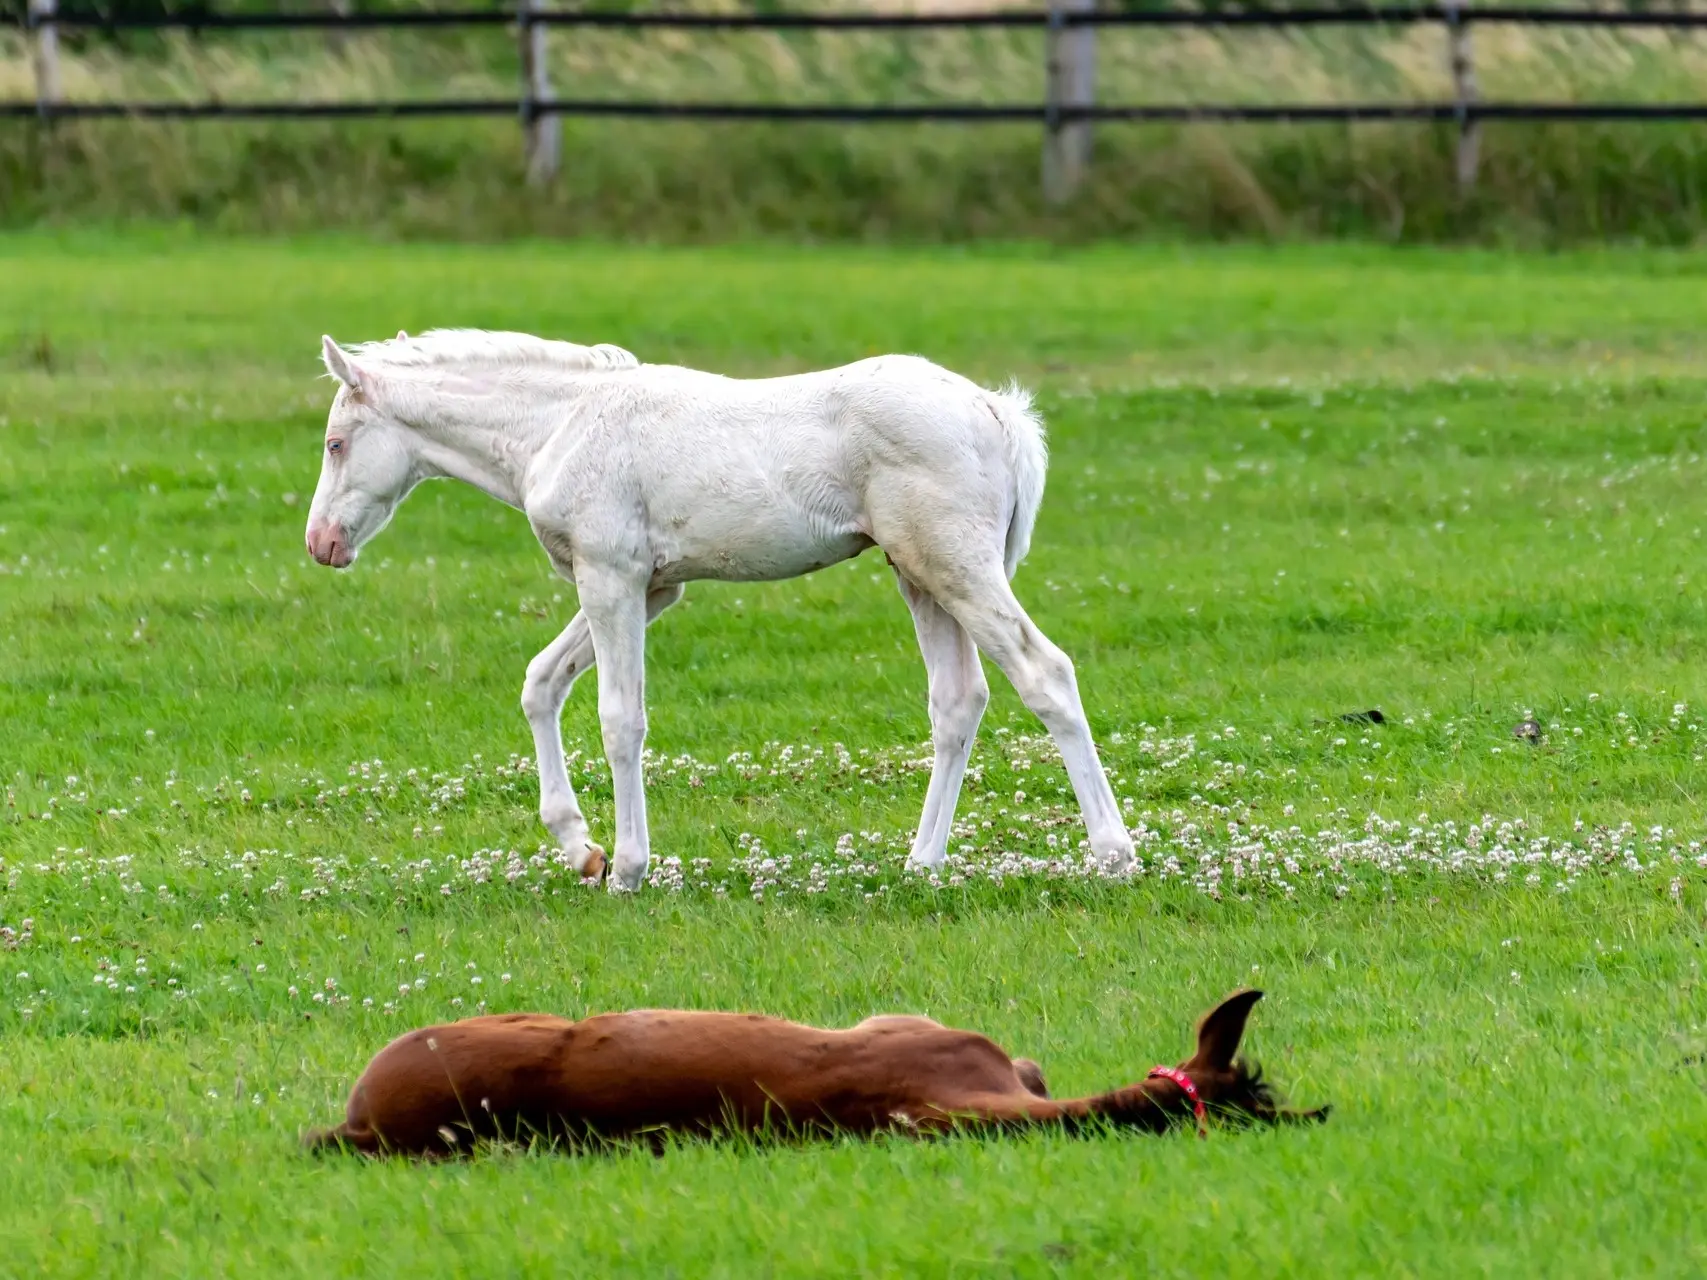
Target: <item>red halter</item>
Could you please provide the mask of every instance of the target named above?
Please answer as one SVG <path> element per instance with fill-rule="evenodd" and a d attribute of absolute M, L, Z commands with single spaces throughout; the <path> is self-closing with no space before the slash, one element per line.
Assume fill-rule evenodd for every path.
<path fill-rule="evenodd" d="M 1191 1101 L 1200 1138 L 1207 1138 L 1206 1109 L 1195 1085 L 1183 1070 L 1159 1065 L 1150 1070 L 1146 1079 L 1166 1079 L 1177 1085 Z"/>

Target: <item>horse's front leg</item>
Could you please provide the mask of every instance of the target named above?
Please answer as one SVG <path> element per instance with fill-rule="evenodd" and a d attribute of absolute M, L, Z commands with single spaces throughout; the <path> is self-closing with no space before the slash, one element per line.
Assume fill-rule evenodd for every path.
<path fill-rule="evenodd" d="M 530 662 L 520 701 L 532 731 L 540 792 L 540 817 L 561 850 L 570 857 L 578 872 L 597 875 L 603 866 L 603 850 L 592 842 L 588 826 L 569 778 L 561 737 L 561 713 L 571 687 L 578 676 L 594 663 L 594 649 L 585 614 L 578 612 L 563 632 Z"/>
<path fill-rule="evenodd" d="M 560 847 L 583 874 L 597 874 L 603 867 L 604 852 L 593 840 L 569 778 L 562 744 L 561 715 L 574 681 L 594 665 L 595 653 L 591 631 L 584 613 L 578 612 L 563 632 L 530 662 L 521 700 L 534 740 L 540 791 L 540 818 Z M 646 616 L 649 623 L 682 597 L 680 585 L 651 590 L 646 597 Z"/>
<path fill-rule="evenodd" d="M 577 579 L 582 610 L 587 619 L 596 655 L 601 729 L 607 761 L 611 770 L 616 828 L 615 851 L 608 886 L 612 891 L 636 891 L 641 885 L 650 859 L 642 764 L 646 725 L 644 694 L 644 647 L 647 616 L 647 581 L 626 574 L 578 566 Z"/>

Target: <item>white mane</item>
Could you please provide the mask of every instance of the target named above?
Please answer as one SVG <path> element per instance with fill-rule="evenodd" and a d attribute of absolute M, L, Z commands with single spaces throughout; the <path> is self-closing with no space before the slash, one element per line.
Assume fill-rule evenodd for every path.
<path fill-rule="evenodd" d="M 596 372 L 639 368 L 640 361 L 628 350 L 609 344 L 587 346 L 542 338 L 518 332 L 465 329 L 433 329 L 414 336 L 365 343 L 348 348 L 352 354 L 396 366 L 422 368 L 473 364 L 499 368 L 552 369 L 570 372 Z"/>

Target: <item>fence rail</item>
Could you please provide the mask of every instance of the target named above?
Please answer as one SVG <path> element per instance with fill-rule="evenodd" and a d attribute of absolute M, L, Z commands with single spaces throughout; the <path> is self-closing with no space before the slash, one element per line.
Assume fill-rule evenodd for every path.
<path fill-rule="evenodd" d="M 24 24 L 32 39 L 37 93 L 34 101 L 0 101 L 0 119 L 72 120 L 133 119 L 325 119 L 519 116 L 525 128 L 529 177 L 549 181 L 559 165 L 558 123 L 563 116 L 740 121 L 1034 123 L 1044 126 L 1043 178 L 1047 197 L 1057 204 L 1071 197 L 1089 166 L 1092 122 L 1325 122 L 1400 121 L 1448 123 L 1458 127 L 1456 179 L 1467 190 L 1477 179 L 1480 124 L 1492 121 L 1707 121 L 1707 102 L 1651 103 L 1490 102 L 1479 99 L 1470 37 L 1473 27 L 1492 23 L 1557 27 L 1707 29 L 1707 12 L 1434 3 L 1208 12 L 1184 10 L 1100 11 L 1093 0 L 1050 0 L 1048 9 L 944 13 L 633 13 L 544 9 L 541 0 L 519 0 L 516 10 L 470 9 L 365 13 L 349 11 L 342 0 L 325 12 L 108 15 L 58 7 L 57 0 L 28 0 Z M 1048 44 L 1046 101 L 1039 104 L 773 104 L 558 98 L 549 83 L 546 35 L 551 28 L 646 29 L 717 31 L 844 31 L 1002 28 L 1045 32 Z M 61 32 L 161 30 L 314 30 L 334 32 L 455 28 L 511 28 L 517 33 L 521 89 L 515 98 L 310 102 L 98 102 L 66 100 L 59 87 L 58 38 Z M 1453 101 L 1313 104 L 1099 104 L 1094 101 L 1095 31 L 1106 27 L 1263 28 L 1429 25 L 1446 28 L 1446 59 L 1454 84 Z"/>
<path fill-rule="evenodd" d="M 844 30 L 994 28 L 1042 30 L 1055 25 L 1074 27 L 1281 27 L 1332 25 L 1387 26 L 1447 22 L 1593 27 L 1707 28 L 1707 11 L 1609 10 L 1513 5 L 1457 6 L 1445 3 L 1383 5 L 1360 8 L 1316 7 L 1214 11 L 1172 10 L 1142 11 L 1065 10 L 1057 16 L 1047 10 L 910 13 L 677 13 L 553 10 L 529 11 L 525 22 L 562 27 L 736 30 Z M 521 13 L 490 8 L 384 12 L 215 13 L 115 15 L 70 10 L 41 12 L 32 8 L 25 25 L 51 23 L 66 30 L 364 29 L 387 28 L 512 26 L 523 20 Z"/>
<path fill-rule="evenodd" d="M 1707 104 L 1625 104 L 1483 103 L 1462 112 L 1452 103 L 1064 106 L 1053 111 L 1042 106 L 981 104 L 884 105 L 675 103 L 595 99 L 573 100 L 460 99 L 441 101 L 353 101 L 273 103 L 63 103 L 52 110 L 53 119 L 322 119 L 543 116 L 676 119 L 719 121 L 1046 123 L 1054 116 L 1065 126 L 1081 122 L 1170 123 L 1456 122 L 1461 119 L 1524 122 L 1681 122 L 1707 120 Z M 2 102 L 0 118 L 40 118 L 34 103 Z"/>

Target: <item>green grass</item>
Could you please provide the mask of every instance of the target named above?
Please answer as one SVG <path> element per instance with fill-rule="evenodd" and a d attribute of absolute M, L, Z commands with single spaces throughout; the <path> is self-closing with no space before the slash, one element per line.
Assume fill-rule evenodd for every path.
<path fill-rule="evenodd" d="M 1707 1263 L 1694 1190 L 1707 1175 L 1701 828 L 1702 442 L 1696 367 L 1703 260 L 1669 255 L 1508 256 L 1332 251 L 683 252 L 592 246 L 386 247 L 352 241 L 224 242 L 144 236 L 0 239 L 0 918 L 17 947 L 0 954 L 0 1273 L 1116 1273 L 1691 1274 Z M 1058 762 L 998 675 L 945 883 L 925 886 L 897 870 L 923 795 L 924 681 L 905 612 L 877 554 L 793 583 L 696 585 L 648 638 L 655 882 L 632 901 L 581 888 L 542 855 L 519 680 L 573 607 L 517 515 L 448 485 L 421 491 L 350 574 L 317 569 L 300 548 L 329 392 L 315 365 L 320 332 L 350 340 L 451 323 L 519 327 L 748 374 L 910 349 L 990 380 L 1018 371 L 1039 384 L 1054 446 L 1048 498 L 1018 593 L 1070 654 L 1146 863 L 1129 883 L 1081 875 L 1076 818 Z M 837 1024 L 880 1010 L 923 1010 L 1041 1059 L 1057 1091 L 1107 1086 L 1185 1052 L 1192 1017 L 1236 984 L 1265 986 L 1250 1045 L 1297 1103 L 1337 1105 L 1325 1129 L 1256 1136 L 853 1144 L 789 1151 L 715 1145 L 587 1160 L 507 1154 L 436 1170 L 305 1160 L 295 1135 L 336 1116 L 350 1080 L 392 1033 L 480 1008 L 583 1012 L 644 1004 L 747 1008 Z M 577 785 L 599 832 L 611 817 L 590 686 L 565 714 Z M 1378 706 L 1381 728 L 1335 718 Z M 1511 736 L 1533 712 L 1542 742 Z"/>

